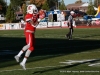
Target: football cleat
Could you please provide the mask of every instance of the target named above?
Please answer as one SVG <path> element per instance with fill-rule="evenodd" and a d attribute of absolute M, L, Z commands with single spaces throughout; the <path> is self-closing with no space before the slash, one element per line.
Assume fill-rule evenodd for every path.
<path fill-rule="evenodd" d="M 15 58 L 16 62 L 19 62 L 19 57 L 17 55 L 13 58 Z"/>
<path fill-rule="evenodd" d="M 25 70 L 26 70 L 25 63 L 24 65 L 21 61 L 20 66 Z"/>

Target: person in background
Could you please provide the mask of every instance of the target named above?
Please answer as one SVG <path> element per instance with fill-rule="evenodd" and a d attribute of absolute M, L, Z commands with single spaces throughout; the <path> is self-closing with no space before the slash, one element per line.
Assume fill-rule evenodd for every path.
<path fill-rule="evenodd" d="M 39 18 L 39 14 L 37 8 L 34 4 L 31 4 L 27 6 L 27 14 L 25 16 L 25 28 L 24 32 L 26 40 L 26 44 L 15 57 L 14 57 L 17 62 L 19 62 L 19 60 L 21 56 L 24 52 L 26 52 L 24 57 L 21 63 L 20 64 L 21 68 L 22 67 L 25 71 L 26 69 L 25 65 L 28 58 L 33 51 L 34 51 L 35 47 L 35 35 L 36 27 L 39 23 L 43 17 L 41 18 Z"/>
<path fill-rule="evenodd" d="M 89 17 L 91 18 L 87 20 L 87 26 L 92 26 L 92 17 Z"/>
<path fill-rule="evenodd" d="M 75 12 L 73 11 L 71 11 L 69 16 L 68 19 L 68 23 L 69 31 L 65 36 L 70 40 L 72 40 L 73 28 L 73 16 Z"/>
<path fill-rule="evenodd" d="M 61 21 L 65 21 L 65 15 L 63 11 L 61 13 Z"/>

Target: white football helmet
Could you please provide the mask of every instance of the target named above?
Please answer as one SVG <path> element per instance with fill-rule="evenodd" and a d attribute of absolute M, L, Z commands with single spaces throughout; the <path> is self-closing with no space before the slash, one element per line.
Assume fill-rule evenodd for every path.
<path fill-rule="evenodd" d="M 33 4 L 31 4 L 27 6 L 27 13 L 31 14 L 36 13 L 38 12 L 37 7 Z"/>
<path fill-rule="evenodd" d="M 73 14 L 76 12 L 72 11 L 69 13 L 73 15 Z"/>

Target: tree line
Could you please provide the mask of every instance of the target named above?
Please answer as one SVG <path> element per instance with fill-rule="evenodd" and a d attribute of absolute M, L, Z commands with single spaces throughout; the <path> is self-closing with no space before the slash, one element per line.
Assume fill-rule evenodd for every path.
<path fill-rule="evenodd" d="M 4 13 L 3 14 L 7 16 L 5 16 L 6 18 L 6 22 L 13 22 L 14 21 L 16 16 L 15 17 L 15 12 L 19 11 L 20 9 L 22 11 L 25 16 L 26 12 L 26 6 L 27 8 L 25 1 L 27 0 L 10 0 L 10 4 L 8 6 L 7 3 L 5 1 L 7 0 L 0 0 L 0 14 Z M 38 9 L 43 9 L 48 11 L 51 10 L 55 9 L 66 10 L 66 7 L 64 3 L 64 0 L 30 0 L 30 4 L 35 4 L 36 5 Z M 89 0 L 89 4 L 87 13 L 92 15 L 95 13 L 90 11 L 95 11 L 93 7 L 96 6 L 94 7 L 98 7 L 99 3 L 100 5 L 100 0 L 94 0 L 94 2 L 91 1 L 93 0 Z M 79 2 L 74 2 L 77 3 Z"/>

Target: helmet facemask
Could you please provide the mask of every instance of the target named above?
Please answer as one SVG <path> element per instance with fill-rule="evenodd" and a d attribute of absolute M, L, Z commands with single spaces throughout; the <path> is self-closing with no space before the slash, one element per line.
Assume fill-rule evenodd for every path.
<path fill-rule="evenodd" d="M 38 10 L 33 10 L 33 14 L 39 13 L 38 12 Z"/>

